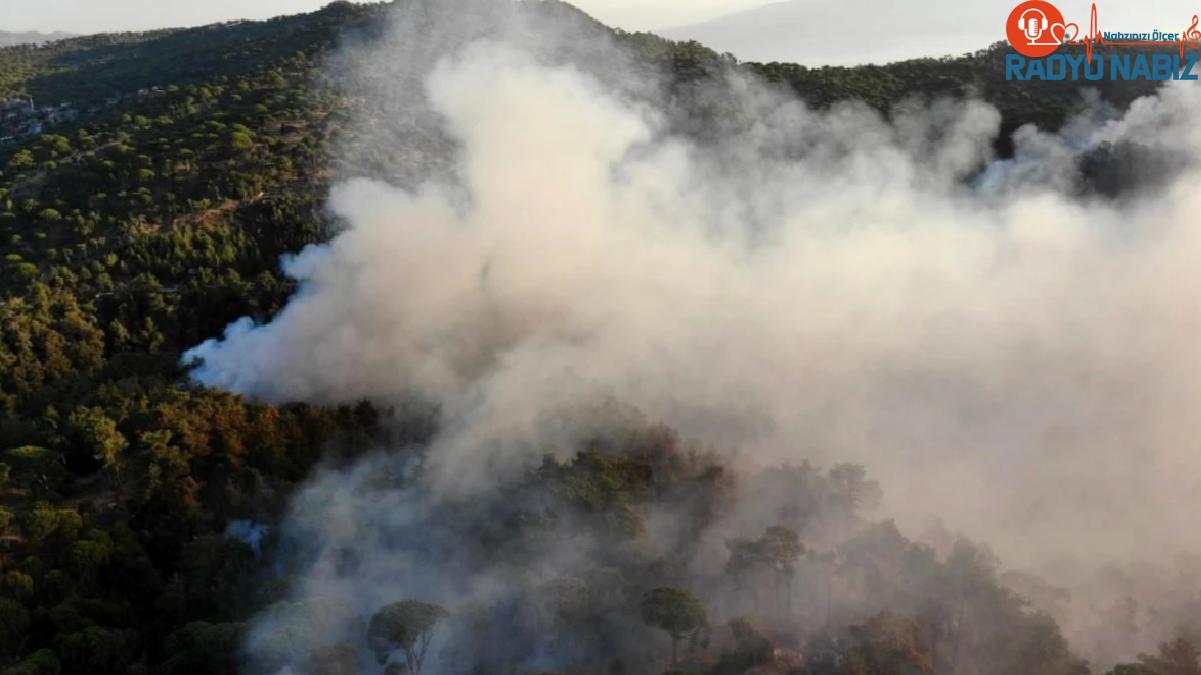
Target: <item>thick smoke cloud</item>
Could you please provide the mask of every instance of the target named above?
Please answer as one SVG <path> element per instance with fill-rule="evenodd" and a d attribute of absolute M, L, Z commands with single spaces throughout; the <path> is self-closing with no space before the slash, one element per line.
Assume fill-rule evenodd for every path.
<path fill-rule="evenodd" d="M 429 493 L 451 502 L 483 493 L 531 468 L 592 420 L 583 412 L 615 399 L 749 464 L 862 462 L 883 483 L 886 513 L 915 535 L 933 518 L 988 542 L 1006 563 L 1063 582 L 1085 578 L 1104 564 L 1125 565 L 1201 548 L 1196 522 L 1201 416 L 1198 185 L 1200 89 L 1185 82 L 1116 115 L 1099 104 L 1059 134 L 1022 128 L 1011 160 L 992 157 L 1000 114 L 980 101 L 915 103 L 885 119 L 860 104 L 842 104 L 822 113 L 733 73 L 722 83 L 720 134 L 701 143 L 679 133 L 669 105 L 647 96 L 654 82 L 610 86 L 603 77 L 501 39 L 474 42 L 437 62 L 424 81 L 424 97 L 454 160 L 428 182 L 402 187 L 377 180 L 349 179 L 334 187 L 328 205 L 348 226 L 327 245 L 311 247 L 283 264 L 301 286 L 287 307 L 266 325 L 244 319 L 190 353 L 198 382 L 273 401 L 398 403 L 416 398 L 437 403 L 441 419 L 422 474 Z M 1111 199 L 1085 189 L 1084 158 L 1123 151 L 1138 187 Z M 327 476 L 301 500 L 321 514 L 344 514 L 358 539 L 373 516 Z M 383 578 L 367 574 L 352 588 L 334 589 L 321 574 L 310 580 L 355 611 Z M 420 518 L 420 506 L 372 502 L 391 517 Z M 398 563 L 381 560 L 381 574 L 395 575 Z"/>

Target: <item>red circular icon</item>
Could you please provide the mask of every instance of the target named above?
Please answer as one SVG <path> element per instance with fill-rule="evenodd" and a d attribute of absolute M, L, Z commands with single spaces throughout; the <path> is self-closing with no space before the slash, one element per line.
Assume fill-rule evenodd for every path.
<path fill-rule="evenodd" d="M 1030 58 L 1040 58 L 1051 54 L 1064 42 L 1067 29 L 1063 16 L 1055 6 L 1043 0 L 1026 0 L 1013 9 L 1006 22 L 1006 32 L 1009 43 L 1019 53 Z"/>

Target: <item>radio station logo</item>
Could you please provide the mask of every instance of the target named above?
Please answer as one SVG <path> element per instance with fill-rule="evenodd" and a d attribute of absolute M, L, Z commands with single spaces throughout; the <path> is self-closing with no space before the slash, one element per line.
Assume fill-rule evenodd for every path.
<path fill-rule="evenodd" d="M 1074 39 L 1079 30 L 1077 24 L 1067 24 L 1059 10 L 1052 4 L 1043 0 L 1027 0 L 1014 8 L 1006 23 L 1006 30 L 1009 43 L 1020 54 L 1029 58 L 1041 58 L 1054 52 L 1067 40 Z M 1074 33 L 1068 37 L 1069 26 Z"/>
<path fill-rule="evenodd" d="M 1157 29 L 1141 32 L 1120 32 L 1102 31 L 1099 26 L 1097 5 L 1093 3 L 1086 33 L 1077 23 L 1067 20 L 1056 6 L 1045 0 L 1026 0 L 1013 8 L 1006 20 L 1005 27 L 1007 39 L 1014 52 L 1005 55 L 1005 76 L 1007 80 L 1182 80 L 1198 80 L 1197 62 L 1201 55 L 1201 33 L 1199 17 L 1195 14 L 1186 29 L 1179 31 Z M 1065 46 L 1077 48 L 1061 50 Z"/>

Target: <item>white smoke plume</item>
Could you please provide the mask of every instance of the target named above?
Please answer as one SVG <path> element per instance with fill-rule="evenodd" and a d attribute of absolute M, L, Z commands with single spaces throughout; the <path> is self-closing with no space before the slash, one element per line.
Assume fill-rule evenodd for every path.
<path fill-rule="evenodd" d="M 411 188 L 352 178 L 334 188 L 328 206 L 349 225 L 328 244 L 307 249 L 283 265 L 301 286 L 286 308 L 266 325 L 243 319 L 189 353 L 198 382 L 273 401 L 396 403 L 420 397 L 440 405 L 440 431 L 428 452 L 425 480 L 445 500 L 468 498 L 532 468 L 581 422 L 573 414 L 615 399 L 749 464 L 858 462 L 881 481 L 887 514 L 914 534 L 932 518 L 987 541 L 1006 563 L 1062 580 L 1118 565 L 1201 550 L 1195 515 L 1201 491 L 1201 297 L 1199 172 L 1201 87 L 1172 85 L 1121 115 L 1087 115 L 1060 134 L 1023 128 L 1012 159 L 997 162 L 991 155 L 1001 116 L 984 102 L 941 102 L 896 110 L 890 119 L 853 102 L 821 112 L 736 75 L 723 91 L 736 121 L 727 135 L 703 145 L 673 132 L 663 107 L 505 41 L 484 40 L 441 60 L 424 81 L 424 94 L 455 149 L 454 173 Z M 1114 200 L 1080 191 L 1079 157 L 1107 146 L 1178 158 L 1159 178 Z M 304 503 L 342 504 L 336 492 Z M 344 599 L 371 592 L 369 583 L 340 594 Z"/>

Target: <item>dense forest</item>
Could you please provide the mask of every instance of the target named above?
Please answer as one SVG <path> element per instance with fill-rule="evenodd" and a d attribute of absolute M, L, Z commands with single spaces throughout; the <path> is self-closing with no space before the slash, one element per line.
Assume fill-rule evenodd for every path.
<path fill-rule="evenodd" d="M 278 260 L 334 236 L 341 225 L 322 208 L 331 181 L 377 168 L 369 156 L 350 161 L 334 149 L 372 144 L 357 124 L 367 104 L 343 90 L 328 63 L 341 44 L 378 37 L 390 5 L 336 2 L 313 14 L 185 29 L 83 37 L 0 49 L 0 99 L 70 106 L 77 113 L 0 145 L 0 653 L 0 672 L 8 675 L 82 673 L 360 672 L 359 645 L 342 640 L 323 647 L 307 664 L 244 658 L 251 618 L 287 602 L 291 576 L 281 561 L 279 526 L 297 487 L 319 467 L 342 466 L 382 445 L 417 455 L 438 424 L 436 410 L 303 404 L 271 405 L 190 382 L 180 355 L 240 317 L 272 318 L 296 289 Z M 563 662 L 606 673 L 711 673 L 895 674 L 976 672 L 1063 675 L 1091 672 L 1083 657 L 1073 653 L 1052 616 L 1003 582 L 1000 563 L 980 544 L 952 538 L 942 550 L 908 540 L 891 524 L 865 516 L 881 488 L 857 465 L 779 467 L 752 473 L 736 470 L 703 444 L 630 413 L 616 429 L 581 440 L 569 462 L 552 458 L 508 487 L 498 503 L 445 506 L 428 521 L 448 524 L 430 546 L 454 547 L 464 570 L 501 561 L 514 568 L 561 536 L 588 530 L 601 542 L 592 565 L 575 579 L 523 580 L 524 606 L 445 609 L 416 598 L 381 604 L 360 636 L 390 672 L 417 672 L 436 659 L 463 672 L 492 673 L 500 663 L 524 663 L 548 641 Z M 693 120 L 722 113 L 689 94 L 733 69 L 797 93 L 816 108 L 859 98 L 884 114 L 912 97 L 979 96 L 1003 114 L 1002 155 L 1011 131 L 1029 122 L 1054 130 L 1083 104 L 1078 88 L 1003 81 L 1002 45 L 960 56 L 854 68 L 741 63 L 702 46 L 602 28 L 646 70 L 658 73 Z M 671 557 L 653 555 L 645 543 L 656 531 L 647 514 L 668 504 L 695 533 L 713 526 L 737 499 L 782 492 L 791 496 L 727 543 L 726 564 L 713 575 L 741 616 L 718 624 L 680 568 L 695 538 L 681 532 Z M 1200 674 L 1196 634 L 1158 646 L 1111 671 L 1115 675 Z M 1100 96 L 1118 108 L 1153 90 L 1149 83 L 1104 83 Z M 866 619 L 830 600 L 830 583 L 880 606 Z M 304 627 L 282 626 L 274 638 L 282 644 L 326 639 Z M 828 549 L 820 532 L 836 522 L 856 535 Z M 365 493 L 403 477 L 377 476 L 356 486 Z M 453 643 L 429 649 L 435 630 L 454 634 Z M 538 11 L 575 12 L 546 2 Z M 705 125 L 681 125 L 701 138 Z M 359 565 L 350 549 L 341 565 Z"/>

